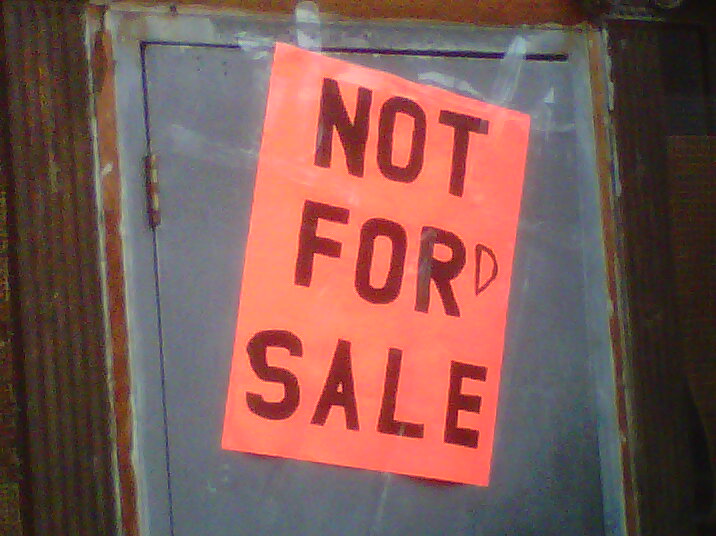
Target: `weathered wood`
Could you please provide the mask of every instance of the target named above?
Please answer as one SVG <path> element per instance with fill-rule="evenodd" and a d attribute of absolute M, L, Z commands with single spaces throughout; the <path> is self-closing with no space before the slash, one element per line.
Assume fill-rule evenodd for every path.
<path fill-rule="evenodd" d="M 586 16 L 578 0 L 453 0 L 447 4 L 442 0 L 365 0 L 357 1 L 335 0 L 315 0 L 322 14 L 356 18 L 427 19 L 489 25 L 510 25 L 555 23 L 568 25 L 577 24 L 586 20 Z M 292 13 L 297 3 L 296 0 L 178 0 L 170 3 L 179 7 L 222 8 L 230 8 L 269 13 Z M 140 1 L 134 5 L 156 6 L 156 2 Z"/>
<path fill-rule="evenodd" d="M 614 21 L 608 24 L 612 78 L 614 86 L 614 118 L 618 160 L 618 185 L 616 214 L 624 279 L 624 316 L 627 353 L 623 361 L 624 391 L 627 398 L 627 439 L 630 444 L 630 463 L 635 483 L 637 503 L 638 534 L 654 536 L 688 535 L 694 533 L 693 506 L 693 472 L 688 432 L 687 386 L 680 353 L 677 315 L 674 306 L 674 276 L 669 235 L 665 131 L 662 114 L 664 102 L 658 40 L 663 27 L 648 23 Z"/>
<path fill-rule="evenodd" d="M 716 471 L 716 183 L 716 136 L 679 136 L 668 138 L 669 172 L 669 213 L 676 281 L 676 306 L 679 316 L 682 339 L 681 350 L 691 393 L 705 433 L 709 451 L 711 468 Z M 713 495 L 709 523 L 716 524 L 716 494 Z M 712 473 L 711 488 L 716 490 L 716 473 Z"/>
<path fill-rule="evenodd" d="M 33 533 L 39 535 L 84 535 L 115 534 L 117 529 L 111 414 L 99 250 L 99 230 L 94 181 L 94 166 L 85 42 L 84 7 L 81 2 L 38 2 L 9 0 L 2 3 L 5 46 L 2 68 L 8 78 L 8 104 L 6 124 L 11 142 L 9 173 L 12 187 L 11 214 L 18 236 L 13 246 L 18 265 L 16 296 L 28 426 L 28 459 Z"/>

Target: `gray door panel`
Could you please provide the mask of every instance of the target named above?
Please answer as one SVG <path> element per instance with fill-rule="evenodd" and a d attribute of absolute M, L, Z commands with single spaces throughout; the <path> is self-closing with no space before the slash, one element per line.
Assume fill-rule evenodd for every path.
<path fill-rule="evenodd" d="M 622 534 L 609 513 L 614 498 L 604 499 L 604 457 L 604 417 L 597 400 L 598 389 L 610 383 L 599 373 L 610 365 L 607 324 L 593 308 L 605 307 L 606 299 L 593 162 L 585 160 L 579 109 L 585 102 L 575 81 L 575 66 L 567 55 L 550 55 L 520 62 L 517 72 L 493 53 L 478 57 L 447 57 L 419 53 L 333 52 L 336 57 L 483 100 L 510 99 L 503 105 L 531 114 L 532 127 L 514 264 L 490 486 L 483 488 L 221 450 L 220 444 L 244 254 L 272 55 L 271 45 L 233 46 L 151 43 L 142 49 L 147 132 L 152 153 L 156 155 L 160 180 L 162 224 L 155 231 L 157 293 L 158 338 L 162 353 L 144 352 L 140 358 L 161 371 L 158 375 L 137 375 L 134 388 L 161 397 L 164 417 L 137 423 L 140 441 L 164 428 L 164 458 L 148 455 L 139 478 L 149 490 L 140 495 L 152 535 L 170 536 L 297 535 L 589 535 Z M 138 445 L 138 450 L 158 447 L 156 441 Z"/>

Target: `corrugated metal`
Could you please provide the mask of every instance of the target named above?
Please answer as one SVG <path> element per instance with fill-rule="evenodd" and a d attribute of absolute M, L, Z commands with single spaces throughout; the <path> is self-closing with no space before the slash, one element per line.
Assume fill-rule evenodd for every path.
<path fill-rule="evenodd" d="M 668 189 L 665 133 L 662 115 L 664 101 L 662 92 L 658 38 L 663 28 L 656 24 L 614 21 L 608 24 L 609 50 L 614 88 L 614 115 L 618 160 L 618 175 L 620 194 L 617 201 L 617 217 L 624 268 L 627 314 L 627 353 L 624 358 L 625 387 L 629 411 L 627 416 L 632 453 L 632 468 L 636 484 L 640 534 L 654 536 L 693 535 L 693 478 L 689 448 L 686 386 L 677 327 L 677 313 L 674 307 L 674 277 L 671 256 L 668 216 Z"/>
<path fill-rule="evenodd" d="M 6 41 L 4 63 L 9 79 L 9 130 L 12 147 L 10 158 L 13 191 L 11 210 L 19 239 L 14 245 L 19 267 L 17 290 L 27 407 L 30 479 L 33 525 L 35 535 L 92 535 L 116 533 L 116 524 L 110 417 L 102 299 L 89 112 L 88 75 L 84 42 L 84 19 L 82 3 L 7 1 L 2 2 L 4 30 Z"/>

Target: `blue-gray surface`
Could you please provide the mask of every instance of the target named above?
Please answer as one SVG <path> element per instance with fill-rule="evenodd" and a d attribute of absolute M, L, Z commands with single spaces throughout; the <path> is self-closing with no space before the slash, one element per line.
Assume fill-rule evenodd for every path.
<path fill-rule="evenodd" d="M 603 290 L 604 280 L 585 277 L 584 248 L 601 248 L 600 243 L 584 244 L 584 190 L 580 190 L 580 168 L 572 77 L 568 62 L 524 61 L 508 80 L 510 100 L 505 105 L 532 114 L 532 127 L 514 266 L 491 483 L 487 488 L 439 483 L 395 475 L 223 451 L 220 442 L 243 260 L 272 52 L 267 46 L 228 48 L 155 44 L 145 48 L 150 142 L 157 157 L 161 182 L 162 223 L 156 232 L 170 481 L 173 536 L 284 535 L 603 535 L 604 529 L 594 378 L 592 372 L 586 295 Z M 489 99 L 502 75 L 500 60 L 393 55 L 341 54 L 341 58 L 478 98 Z M 156 513 L 165 508 L 157 498 L 167 494 L 166 468 L 160 457 L 146 453 L 147 500 L 157 500 Z M 163 419 L 155 414 L 151 423 L 139 421 L 140 437 L 156 438 Z M 143 385 L 141 397 L 156 397 L 158 385 Z M 159 520 L 151 534 L 168 534 L 169 524 Z M 149 353 L 143 356 L 150 368 L 160 357 Z"/>

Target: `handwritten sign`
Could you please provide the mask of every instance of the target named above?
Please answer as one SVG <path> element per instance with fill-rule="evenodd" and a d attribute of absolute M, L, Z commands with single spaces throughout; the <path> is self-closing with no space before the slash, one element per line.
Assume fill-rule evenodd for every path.
<path fill-rule="evenodd" d="M 222 443 L 224 449 L 487 486 L 489 480 L 510 280 L 529 129 L 529 116 L 287 45 L 276 44 L 247 245 Z"/>

